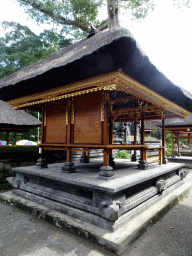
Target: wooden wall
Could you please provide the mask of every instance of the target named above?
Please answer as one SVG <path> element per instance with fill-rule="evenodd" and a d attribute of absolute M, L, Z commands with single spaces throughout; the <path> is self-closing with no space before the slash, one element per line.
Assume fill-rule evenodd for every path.
<path fill-rule="evenodd" d="M 61 101 L 53 101 L 48 103 L 46 107 L 46 142 L 49 143 L 66 143 L 66 102 L 63 100 L 59 100 Z"/>
<path fill-rule="evenodd" d="M 101 113 L 102 93 L 100 92 L 94 92 L 96 93 L 91 93 L 82 95 L 75 97 L 74 102 L 74 143 L 92 143 L 101 144 Z"/>

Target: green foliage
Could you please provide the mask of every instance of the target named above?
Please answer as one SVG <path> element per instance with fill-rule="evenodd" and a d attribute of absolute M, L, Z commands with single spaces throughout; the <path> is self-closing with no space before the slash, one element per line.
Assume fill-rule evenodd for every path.
<path fill-rule="evenodd" d="M 119 5 L 122 7 L 131 11 L 132 18 L 141 19 L 145 18 L 148 15 L 149 11 L 154 9 L 155 3 L 154 5 L 154 0 L 122 0 L 124 1 L 119 1 Z"/>
<path fill-rule="evenodd" d="M 179 9 L 184 10 L 186 8 L 187 9 L 192 7 L 192 3 L 191 0 L 173 0 L 175 6 L 176 5 Z"/>
<path fill-rule="evenodd" d="M 154 128 L 151 133 L 151 136 L 157 138 L 157 139 L 161 139 L 161 133 L 159 128 Z"/>
<path fill-rule="evenodd" d="M 64 36 L 53 31 L 44 30 L 39 36 L 35 34 L 27 27 L 15 22 L 9 22 L 5 21 L 1 23 L 3 27 L 7 32 L 4 38 L 0 38 L 0 78 L 2 78 L 33 63 L 62 48 L 67 46 L 71 43 L 71 39 L 65 39 Z"/>
<path fill-rule="evenodd" d="M 8 146 L 0 146 L 0 153 L 15 152 L 38 152 L 38 150 L 39 146 L 10 146 L 12 147 Z"/>
<path fill-rule="evenodd" d="M 24 9 L 29 16 L 40 24 L 47 23 L 51 24 L 53 22 L 57 27 L 61 25 L 64 31 L 70 30 L 70 32 L 74 31 L 79 34 L 80 32 L 83 37 L 82 31 L 87 32 L 89 31 L 89 21 L 98 26 L 103 20 L 107 20 L 108 11 L 107 13 L 106 2 L 110 3 L 111 0 L 62 0 L 17 0 Z M 113 3 L 116 3 L 119 7 L 129 9 L 131 15 L 135 18 L 140 19 L 146 17 L 149 11 L 154 8 L 153 0 L 113 0 Z M 104 15 L 103 10 L 106 10 Z M 100 10 L 103 14 L 101 16 Z"/>
<path fill-rule="evenodd" d="M 172 155 L 172 133 L 168 132 L 170 131 L 165 131 L 166 141 L 166 149 L 167 147 L 165 154 L 166 152 L 166 156 L 168 156 L 168 157 Z"/>
<path fill-rule="evenodd" d="M 17 0 L 20 4 L 25 10 L 25 11 L 29 16 L 40 24 L 46 23 L 50 24 L 54 22 L 55 26 L 62 25 L 63 30 L 65 31 L 69 29 L 72 30 L 76 30 L 80 29 L 84 31 L 88 32 L 89 21 L 96 21 L 98 13 L 98 9 L 103 1 L 103 0 L 58 0 Z"/>
<path fill-rule="evenodd" d="M 116 158 L 125 159 L 129 159 L 130 157 L 129 151 L 125 150 L 120 150 L 116 156 Z"/>

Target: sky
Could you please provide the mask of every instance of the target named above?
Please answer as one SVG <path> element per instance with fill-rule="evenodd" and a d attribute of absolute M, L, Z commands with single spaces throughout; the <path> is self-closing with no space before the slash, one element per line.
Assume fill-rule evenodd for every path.
<path fill-rule="evenodd" d="M 178 9 L 177 7 L 173 5 L 174 0 L 155 0 L 155 8 L 148 16 L 145 20 L 139 21 L 131 21 L 129 15 L 126 13 L 120 15 L 120 21 L 122 26 L 130 30 L 141 47 L 145 51 L 151 62 L 175 84 L 187 90 L 192 92 L 192 81 L 191 77 L 192 67 L 192 9 L 183 8 L 183 10 Z M 0 22 L 5 21 L 15 21 L 27 26 L 37 34 L 44 29 L 50 28 L 48 25 L 44 25 L 38 26 L 35 22 L 28 18 L 16 0 L 0 0 Z M 0 25 L 0 37 L 5 34 Z"/>

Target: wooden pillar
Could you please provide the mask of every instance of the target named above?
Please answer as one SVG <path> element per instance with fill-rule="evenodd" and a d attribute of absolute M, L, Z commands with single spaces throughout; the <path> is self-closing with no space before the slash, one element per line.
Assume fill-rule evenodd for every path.
<path fill-rule="evenodd" d="M 110 120 L 109 105 L 107 101 L 107 96 L 108 96 L 106 92 L 103 92 L 103 99 L 101 107 L 101 114 L 102 132 L 102 144 L 105 145 L 109 145 L 112 140 L 110 137 Z M 103 153 L 103 165 L 100 169 L 99 176 L 99 178 L 104 179 L 108 179 L 112 176 L 114 175 L 113 169 L 110 165 L 110 162 L 111 150 L 104 148 Z"/>
<path fill-rule="evenodd" d="M 107 102 L 105 102 L 104 107 L 104 113 L 103 130 L 103 143 L 104 145 L 108 145 L 110 140 L 109 137 L 109 123 L 108 110 L 108 106 Z M 109 154 L 110 154 L 109 150 L 104 150 L 103 157 L 103 164 L 104 166 L 108 166 L 110 165 L 109 162 Z"/>
<path fill-rule="evenodd" d="M 41 143 L 47 142 L 46 141 L 46 108 L 45 104 L 42 108 L 42 116 L 41 133 Z M 42 146 L 40 146 L 39 151 L 39 159 L 37 161 L 36 165 L 40 167 L 41 168 L 45 168 L 49 167 L 47 165 L 47 160 L 48 159 L 44 158 L 44 151 Z"/>
<path fill-rule="evenodd" d="M 42 108 L 42 116 L 41 131 L 41 143 L 44 143 L 46 139 L 46 133 L 45 135 L 46 131 L 46 109 L 45 104 Z"/>
<path fill-rule="evenodd" d="M 137 119 L 135 114 L 134 121 L 134 145 L 138 144 L 137 143 Z M 133 162 L 137 161 L 136 156 L 137 154 L 137 150 L 134 150 L 134 153 L 131 157 L 131 161 Z"/>
<path fill-rule="evenodd" d="M 67 138 L 66 141 L 68 145 L 70 142 L 70 125 L 71 121 L 70 108 L 70 103 L 71 103 L 69 100 L 66 108 L 66 128 Z"/>
<path fill-rule="evenodd" d="M 109 150 L 105 149 L 103 151 L 103 166 L 109 166 L 109 154 L 110 154 Z"/>
<path fill-rule="evenodd" d="M 191 136 L 190 138 L 191 134 L 189 132 L 188 134 L 188 144 L 190 147 L 191 143 Z"/>
<path fill-rule="evenodd" d="M 75 111 L 71 109 L 75 106 L 72 106 L 72 102 L 71 99 L 68 99 L 66 111 L 66 122 L 67 138 L 67 144 L 70 144 L 71 142 L 71 119 L 73 119 L 73 116 L 71 115 L 75 114 L 71 112 Z M 67 147 L 66 163 L 67 162 L 71 162 L 71 148 L 69 147 Z"/>
<path fill-rule="evenodd" d="M 137 164 L 138 169 L 144 169 L 148 168 L 147 159 L 147 150 L 145 149 L 141 149 L 140 152 L 140 158 L 138 166 Z M 144 145 L 145 143 L 145 138 L 144 123 L 144 113 L 141 113 L 141 145 Z"/>
<path fill-rule="evenodd" d="M 71 148 L 69 147 L 67 147 L 67 151 L 66 162 L 71 162 Z"/>
<path fill-rule="evenodd" d="M 175 132 L 175 136 L 177 145 L 178 146 L 177 151 L 177 156 L 180 156 L 180 148 L 179 141 L 180 143 L 179 138 L 179 132 Z"/>
<path fill-rule="evenodd" d="M 166 164 L 166 160 L 165 149 L 165 120 L 164 115 L 163 113 L 162 124 L 162 147 L 164 147 L 162 151 L 162 160 L 163 158 L 162 163 L 165 164 Z M 160 151 L 159 154 L 161 153 Z"/>
<path fill-rule="evenodd" d="M 175 152 L 174 147 L 175 149 L 175 145 L 174 138 L 175 140 L 174 136 L 175 138 L 174 134 L 175 135 L 172 131 L 172 157 L 176 156 L 175 155 Z"/>
<path fill-rule="evenodd" d="M 180 142 L 179 133 L 178 136 L 178 157 L 180 154 Z"/>
<path fill-rule="evenodd" d="M 142 112 L 141 117 L 141 145 L 144 145 L 145 141 L 145 136 L 144 131 L 145 133 L 144 126 L 144 116 Z M 142 160 L 146 160 L 142 157 L 144 157 L 144 154 L 142 149 L 141 151 L 141 155 L 140 159 Z"/>
<path fill-rule="evenodd" d="M 73 133 L 72 126 L 74 126 L 74 98 L 71 99 L 68 99 L 66 111 L 66 120 L 67 140 L 66 140 L 68 145 L 69 144 L 73 142 L 73 136 L 72 131 Z M 62 172 L 67 173 L 72 173 L 76 172 L 76 167 L 75 167 L 73 162 L 71 162 L 72 154 L 71 147 L 69 146 L 67 146 L 67 150 L 66 161 L 63 167 L 62 168 Z"/>
<path fill-rule="evenodd" d="M 7 144 L 9 147 L 9 131 L 7 131 Z"/>

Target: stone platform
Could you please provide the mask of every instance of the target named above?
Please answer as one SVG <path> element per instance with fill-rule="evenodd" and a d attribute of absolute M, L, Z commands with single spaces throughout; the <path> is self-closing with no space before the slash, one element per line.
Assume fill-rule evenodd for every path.
<path fill-rule="evenodd" d="M 62 167 L 64 163 L 51 164 L 48 168 L 42 169 L 36 166 L 13 168 L 16 173 L 16 177 L 7 179 L 14 187 L 13 191 L 0 194 L 1 199 L 29 211 L 34 214 L 64 229 L 81 236 L 89 239 L 117 253 L 121 253 L 126 247 L 132 243 L 156 221 L 160 218 L 182 198 L 190 188 L 186 186 L 184 179 L 188 172 L 184 167 L 184 164 L 170 163 L 161 166 L 153 164 L 146 170 L 139 170 L 136 163 L 125 160 L 117 160 L 114 169 L 115 174 L 111 179 L 107 180 L 99 179 L 98 173 L 102 164 L 102 160 L 94 160 L 94 162 L 87 164 L 76 164 L 76 173 L 67 174 L 62 172 Z"/>
<path fill-rule="evenodd" d="M 192 168 L 192 157 L 186 156 L 178 156 L 172 157 L 173 156 L 167 158 L 170 163 L 184 163 L 187 168 Z"/>
<path fill-rule="evenodd" d="M 109 231 L 115 232 L 129 221 L 135 214 L 139 214 L 147 208 L 169 188 L 180 185 L 187 172 L 183 170 L 184 164 L 178 164 L 170 163 L 166 165 L 152 165 L 146 170 L 141 170 L 137 169 L 137 164 L 127 161 L 117 160 L 114 169 L 115 175 L 109 180 L 98 179 L 98 170 L 102 165 L 102 161 L 97 160 L 96 162 L 85 164 L 76 164 L 76 173 L 63 173 L 62 170 L 63 163 L 51 164 L 48 168 L 42 169 L 36 166 L 13 168 L 16 173 L 16 177 L 6 179 L 14 186 L 13 192 L 17 195 L 38 203 L 55 210 Z"/>

